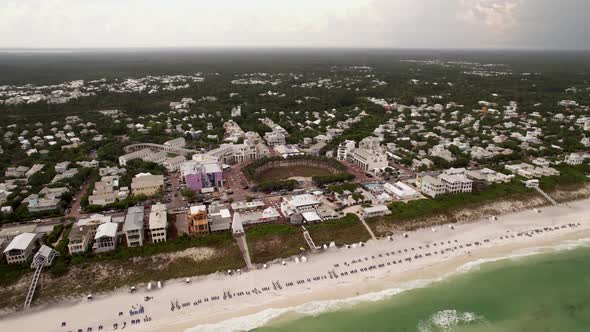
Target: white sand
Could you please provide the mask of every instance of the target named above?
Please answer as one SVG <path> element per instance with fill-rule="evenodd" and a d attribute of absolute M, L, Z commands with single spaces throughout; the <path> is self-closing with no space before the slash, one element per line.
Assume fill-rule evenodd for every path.
<path fill-rule="evenodd" d="M 88 301 L 83 297 L 76 303 L 65 303 L 7 317 L 0 321 L 0 331 L 76 331 L 80 328 L 85 332 L 91 326 L 95 332 L 101 324 L 105 331 L 113 331 L 113 323 L 119 323 L 119 330 L 126 321 L 126 330 L 141 331 L 182 331 L 200 324 L 217 323 L 228 319 L 257 313 L 269 308 L 289 308 L 314 301 L 342 299 L 399 287 L 413 281 L 438 279 L 455 271 L 466 264 L 522 253 L 531 248 L 548 248 L 574 240 L 590 238 L 590 200 L 584 200 L 564 206 L 546 208 L 540 213 L 529 211 L 503 216 L 497 221 L 484 220 L 479 222 L 454 225 L 454 230 L 446 226 L 409 233 L 409 238 L 403 238 L 400 233 L 391 240 L 370 241 L 362 248 L 333 248 L 308 256 L 307 263 L 295 264 L 292 259 L 287 266 L 274 265 L 265 270 L 259 270 L 232 276 L 217 274 L 195 279 L 189 285 L 181 281 L 167 282 L 162 289 L 149 291 L 141 289 L 133 295 L 123 290 Z M 143 305 L 146 313 L 130 317 L 129 311 L 133 306 Z M 572 223 L 581 225 L 534 233 L 533 229 L 553 228 Z M 190 305 L 171 311 L 171 301 Z M 223 300 L 224 291 L 235 295 L 230 299 Z M 283 289 L 274 289 L 273 284 L 277 280 Z M 334 271 L 339 278 L 330 279 L 330 271 Z M 131 319 L 139 319 L 142 323 L 131 325 Z M 152 317 L 150 322 L 143 322 L 146 316 Z M 219 300 L 211 301 L 211 296 L 219 296 Z M 61 321 L 67 322 L 67 327 L 61 328 Z M 530 236 L 516 234 L 530 231 Z M 144 302 L 145 295 L 154 299 Z M 480 245 L 464 246 L 479 241 Z M 368 271 L 360 271 L 371 266 L 376 266 Z M 314 277 L 321 277 L 316 281 L 307 281 Z M 395 261 L 403 260 L 401 264 L 391 264 Z M 453 249 L 443 253 L 440 249 Z M 298 284 L 297 280 L 304 280 L 304 284 Z M 286 286 L 288 282 L 293 282 L 293 286 Z M 261 294 L 253 294 L 255 288 Z M 236 296 L 240 292 L 244 292 L 244 296 Z M 362 263 L 351 263 L 360 259 Z M 268 291 L 261 291 L 265 287 L 269 287 Z M 411 256 L 411 263 L 405 260 Z M 356 269 L 360 272 L 351 274 Z"/>

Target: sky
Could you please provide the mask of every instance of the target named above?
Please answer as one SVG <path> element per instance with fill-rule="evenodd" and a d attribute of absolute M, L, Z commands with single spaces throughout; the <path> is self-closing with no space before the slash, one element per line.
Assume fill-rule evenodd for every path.
<path fill-rule="evenodd" d="M 585 16 L 590 8 L 590 0 L 0 0 L 0 48 L 73 48 L 132 47 L 299 47 L 416 48 L 483 48 L 590 49 L 590 22 Z"/>

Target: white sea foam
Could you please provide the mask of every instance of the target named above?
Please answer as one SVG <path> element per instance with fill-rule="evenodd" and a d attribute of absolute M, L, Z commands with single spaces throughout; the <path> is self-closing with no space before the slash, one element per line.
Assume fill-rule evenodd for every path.
<path fill-rule="evenodd" d="M 484 317 L 471 312 L 460 312 L 456 310 L 443 310 L 437 312 L 427 319 L 419 322 L 417 328 L 418 332 L 430 332 L 434 330 L 439 331 L 451 332 L 457 327 L 461 325 L 470 324 L 480 322 L 485 322 Z"/>
<path fill-rule="evenodd" d="M 528 257 L 551 252 L 556 252 L 568 250 L 574 250 L 583 247 L 590 247 L 590 238 L 583 238 L 585 239 L 569 240 L 560 244 L 552 246 L 548 246 L 532 247 L 522 251 L 518 251 L 510 255 L 492 258 L 480 259 L 466 263 L 458 268 L 457 268 L 456 272 L 461 273 L 471 272 L 480 268 L 483 264 Z"/>
<path fill-rule="evenodd" d="M 279 309 L 267 309 L 255 314 L 236 318 L 229 319 L 217 324 L 208 324 L 196 326 L 187 330 L 187 332 L 221 332 L 248 331 L 265 325 L 279 317 L 290 313 L 307 316 L 313 316 L 328 312 L 347 309 L 359 304 L 364 303 L 375 302 L 387 299 L 404 291 L 425 286 L 433 281 L 426 280 L 413 282 L 406 286 L 408 287 L 388 289 L 383 291 L 365 294 L 345 299 L 318 301 L 314 301 L 297 306 Z"/>
<path fill-rule="evenodd" d="M 295 314 L 307 316 L 313 316 L 328 312 L 347 309 L 359 304 L 385 300 L 398 294 L 408 290 L 424 287 L 432 283 L 440 281 L 459 273 L 466 273 L 476 270 L 483 264 L 512 259 L 517 259 L 555 251 L 571 250 L 582 247 L 590 247 L 590 238 L 568 241 L 558 245 L 547 247 L 534 247 L 521 252 L 516 252 L 511 255 L 493 258 L 475 260 L 458 267 L 455 271 L 437 279 L 425 280 L 419 280 L 405 284 L 399 288 L 394 288 L 372 293 L 365 294 L 345 299 L 318 301 L 314 301 L 297 306 L 278 309 L 270 308 L 254 314 L 241 317 L 232 318 L 216 324 L 209 324 L 199 325 L 186 330 L 188 332 L 229 332 L 246 331 L 261 327 L 286 314 Z M 420 322 L 418 328 L 419 332 L 427 332 L 434 329 L 452 332 L 453 324 L 483 321 L 483 317 L 468 312 L 460 313 L 453 310 L 446 310 L 435 313 L 429 320 Z"/>

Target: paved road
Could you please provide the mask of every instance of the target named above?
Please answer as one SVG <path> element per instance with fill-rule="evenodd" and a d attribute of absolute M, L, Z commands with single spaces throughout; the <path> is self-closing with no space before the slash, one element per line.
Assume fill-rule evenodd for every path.
<path fill-rule="evenodd" d="M 351 173 L 351 174 L 355 175 L 355 180 L 354 178 L 353 182 L 361 183 L 366 182 L 377 181 L 373 178 L 368 177 L 366 172 L 357 166 L 347 161 L 342 161 L 342 162 L 346 167 L 347 165 L 347 172 Z"/>
<path fill-rule="evenodd" d="M 392 162 L 388 163 L 393 167 L 401 171 L 400 178 L 404 176 L 407 177 L 415 177 L 416 173 L 410 168 L 404 165 L 398 163 Z"/>
<path fill-rule="evenodd" d="M 243 184 L 248 184 L 249 188 L 253 185 L 248 181 L 242 172 L 241 169 L 245 164 L 232 165 L 229 169 L 224 171 L 224 190 L 232 189 L 233 194 L 227 196 L 237 201 L 240 200 L 244 200 L 248 197 L 254 197 L 258 195 L 249 190 L 251 189 L 243 189 Z"/>
<path fill-rule="evenodd" d="M 169 209 L 172 210 L 179 208 L 184 207 L 186 204 L 180 191 L 180 186 L 181 184 L 179 171 L 166 176 L 166 178 L 170 180 L 172 190 L 171 190 L 170 194 L 172 197 L 171 201 L 168 205 Z"/>
<path fill-rule="evenodd" d="M 80 210 L 81 208 L 81 202 L 82 198 L 87 191 L 90 185 L 90 184 L 87 180 L 83 187 L 83 189 L 75 195 L 72 205 L 68 214 L 65 215 L 66 218 L 71 218 L 78 219 L 80 218 L 82 214 Z"/>

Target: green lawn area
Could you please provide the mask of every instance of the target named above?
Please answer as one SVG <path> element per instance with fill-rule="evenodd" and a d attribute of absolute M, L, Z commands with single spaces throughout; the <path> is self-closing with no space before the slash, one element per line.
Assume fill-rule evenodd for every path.
<path fill-rule="evenodd" d="M 271 168 L 262 172 L 258 175 L 256 180 L 259 182 L 274 180 L 280 180 L 292 177 L 311 177 L 315 176 L 328 175 L 333 174 L 328 170 L 321 167 L 317 167 L 302 165 L 294 165 L 296 166 Z"/>
<path fill-rule="evenodd" d="M 264 263 L 274 259 L 289 257 L 300 253 L 300 248 L 308 249 L 308 245 L 304 241 L 301 228 L 297 226 L 272 224 L 248 227 L 246 230 L 246 236 L 249 248 L 251 259 L 253 263 Z"/>
<path fill-rule="evenodd" d="M 18 281 L 22 277 L 28 273 L 31 273 L 32 271 L 28 265 L 24 265 L 18 264 L 8 265 L 5 261 L 0 264 L 0 286 L 6 286 Z"/>
<path fill-rule="evenodd" d="M 339 245 L 349 244 L 362 241 L 367 241 L 371 237 L 356 215 L 352 214 L 347 214 L 345 217 L 317 224 L 306 226 L 314 242 L 317 246 L 321 246 L 323 244 L 328 244 L 332 241 Z"/>
<path fill-rule="evenodd" d="M 548 191 L 564 187 L 570 187 L 573 185 L 577 185 L 582 184 L 586 182 L 590 182 L 590 178 L 586 175 L 590 174 L 590 165 L 582 164 L 584 165 L 574 166 L 576 167 L 564 165 L 557 166 L 556 169 L 560 171 L 560 176 L 544 177 L 540 179 L 540 187 L 544 190 L 548 190 Z"/>

